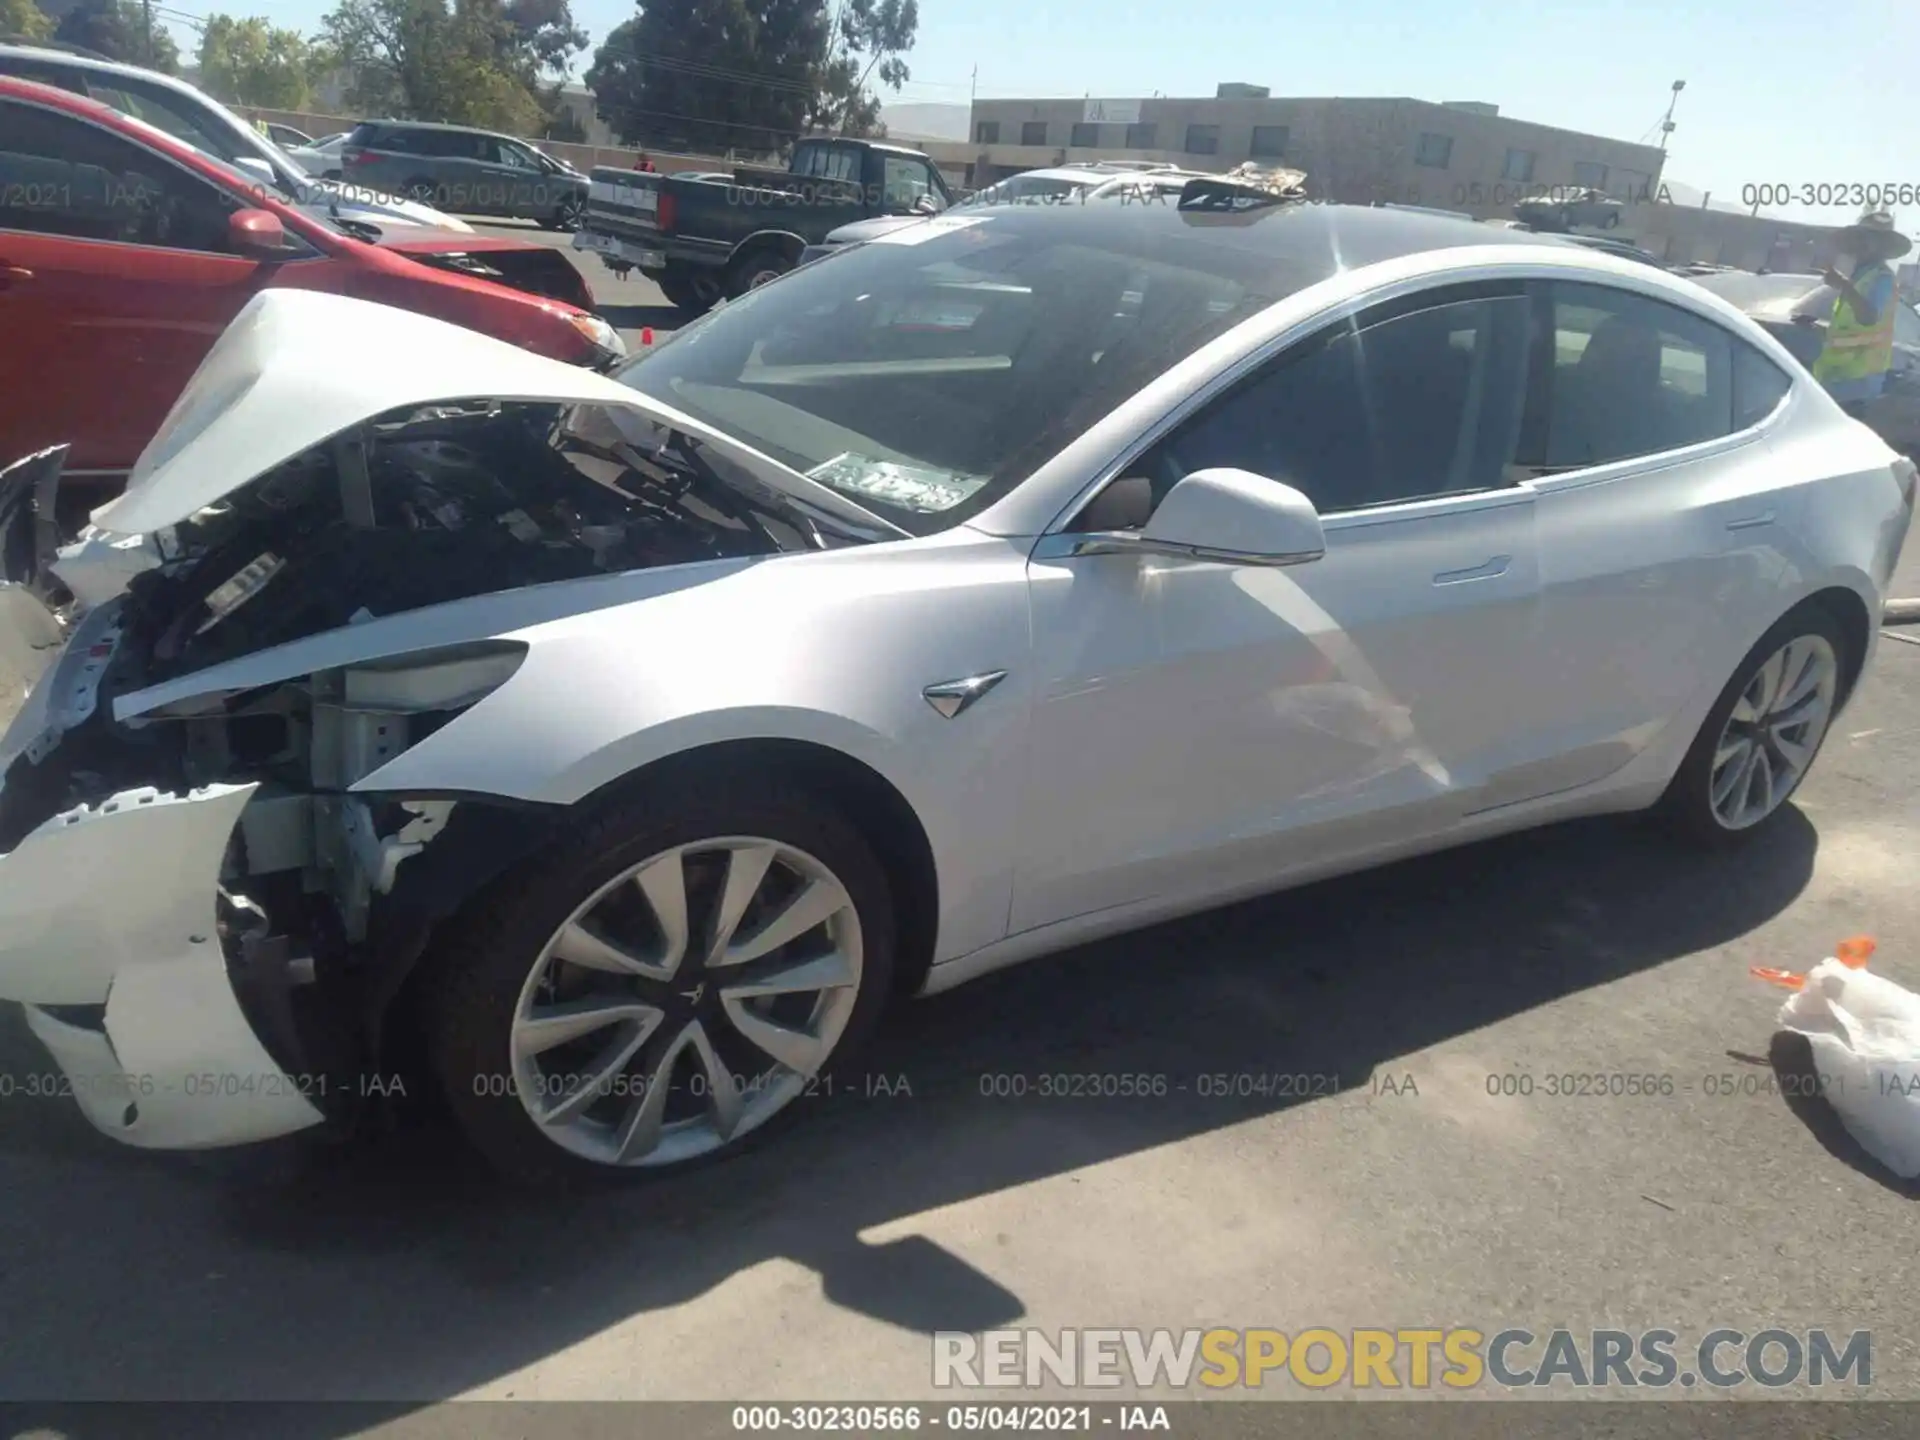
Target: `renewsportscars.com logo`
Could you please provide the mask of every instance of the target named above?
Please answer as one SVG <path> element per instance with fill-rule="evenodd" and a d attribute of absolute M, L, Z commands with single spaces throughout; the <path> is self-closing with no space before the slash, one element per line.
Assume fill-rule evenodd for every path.
<path fill-rule="evenodd" d="M 1714 1388 L 1846 1385 L 1861 1389 L 1871 1386 L 1871 1331 L 1807 1331 L 1715 1329 L 1690 1342 L 1670 1330 L 1582 1330 L 1435 1328 L 1310 1328 L 1291 1333 L 1265 1328 L 1170 1331 L 1129 1329 L 993 1330 L 980 1333 L 937 1332 L 933 1338 L 932 1380 L 935 1388 L 1185 1388 L 1222 1389 L 1296 1385 L 1308 1388 L 1447 1389 L 1547 1387 Z"/>

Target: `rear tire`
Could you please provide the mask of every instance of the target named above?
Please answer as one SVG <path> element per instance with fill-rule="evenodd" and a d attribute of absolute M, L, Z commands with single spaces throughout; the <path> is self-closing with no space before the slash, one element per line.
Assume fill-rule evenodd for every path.
<path fill-rule="evenodd" d="M 872 1034 L 892 990 L 895 938 L 894 904 L 883 869 L 859 831 L 821 798 L 792 785 L 708 776 L 646 788 L 585 817 L 570 837 L 508 877 L 436 942 L 425 1024 L 433 1071 L 461 1130 L 496 1169 L 517 1182 L 542 1187 L 670 1173 L 735 1154 L 813 1108 Z M 550 1027 L 611 1003 L 629 1012 L 556 1042 Z M 731 943 L 711 944 L 720 905 L 738 885 Z M 585 929 L 588 959 L 604 944 L 639 970 L 576 963 Z M 822 917 L 757 954 L 780 920 L 801 912 Z M 749 1076 L 724 1104 L 704 1076 Z M 823 967 L 833 970 L 806 1020 L 777 1006 L 806 1006 Z M 751 1038 L 755 1018 L 780 1029 L 770 1042 Z M 771 1057 L 802 1041 L 814 1048 L 789 1063 Z M 649 1122 L 640 1099 L 656 1092 L 668 1096 Z M 596 1090 L 603 1098 L 575 1107 L 568 1097 Z M 609 1062 L 629 1042 L 632 1058 Z"/>
<path fill-rule="evenodd" d="M 1693 744 L 1654 810 L 1655 818 L 1673 834 L 1692 843 L 1718 849 L 1747 842 L 1774 820 L 1808 774 L 1839 706 L 1856 661 L 1842 624 L 1824 608 L 1810 603 L 1797 608 L 1772 627 L 1745 656 L 1707 716 Z"/>
<path fill-rule="evenodd" d="M 656 279 L 657 286 L 670 304 L 692 316 L 704 314 L 722 297 L 722 286 L 717 273 L 671 266 Z"/>
<path fill-rule="evenodd" d="M 727 292 L 729 298 L 736 298 L 775 280 L 794 268 L 794 261 L 780 251 L 769 248 L 762 248 L 751 251 L 735 260 L 728 269 Z"/>

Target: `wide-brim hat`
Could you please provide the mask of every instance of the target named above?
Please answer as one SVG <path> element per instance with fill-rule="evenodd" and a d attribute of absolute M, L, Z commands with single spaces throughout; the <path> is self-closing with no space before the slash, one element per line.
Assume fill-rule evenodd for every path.
<path fill-rule="evenodd" d="M 1852 224 L 1837 231 L 1836 240 L 1840 245 L 1857 253 L 1884 260 L 1890 260 L 1906 254 L 1911 248 L 1911 241 L 1895 228 L 1891 213 L 1884 211 L 1868 211 Z"/>

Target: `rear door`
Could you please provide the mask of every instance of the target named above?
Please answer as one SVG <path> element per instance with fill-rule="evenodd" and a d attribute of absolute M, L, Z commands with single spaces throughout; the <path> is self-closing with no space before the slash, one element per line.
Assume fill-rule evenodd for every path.
<path fill-rule="evenodd" d="M 0 456 L 8 460 L 50 444 L 71 441 L 70 472 L 128 469 L 220 332 L 276 268 L 234 255 L 227 249 L 227 218 L 241 203 L 200 177 L 88 120 L 24 102 L 0 99 L 0 372 Z"/>
<path fill-rule="evenodd" d="M 1785 566 L 1779 543 L 1804 495 L 1792 471 L 1772 464 L 1766 424 L 1791 384 L 1777 365 L 1717 322 L 1675 305 L 1612 286 L 1551 282 L 1536 288 L 1539 323 L 1551 338 L 1534 386 L 1521 461 L 1536 472 L 1547 640 L 1540 686 L 1558 713 L 1562 755 L 1550 777 L 1554 791 L 1594 782 L 1628 763 L 1704 688 L 1717 688 L 1768 622 Z"/>

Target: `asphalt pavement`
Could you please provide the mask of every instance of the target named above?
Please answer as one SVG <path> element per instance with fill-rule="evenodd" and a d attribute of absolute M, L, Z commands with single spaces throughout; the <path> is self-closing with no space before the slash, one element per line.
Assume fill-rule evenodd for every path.
<path fill-rule="evenodd" d="M 746 1158 L 652 1185 L 547 1202 L 505 1192 L 480 1172 L 428 1111 L 346 1149 L 301 1141 L 197 1155 L 138 1154 L 95 1135 L 67 1101 L 27 1097 L 22 1081 L 50 1068 L 10 1007 L 0 1023 L 1 1398 L 366 1399 L 395 1413 L 448 1398 L 928 1399 L 932 1332 L 1003 1326 L 1528 1327 L 1872 1331 L 1872 1396 L 1920 1398 L 1914 1187 L 1878 1170 L 1816 1102 L 1781 1097 L 1770 1040 L 1781 994 L 1748 977 L 1749 965 L 1807 967 L 1856 931 L 1878 937 L 1877 970 L 1920 989 L 1920 889 L 1913 881 L 1920 808 L 1920 644 L 1888 637 L 1792 809 L 1746 850 L 1703 858 L 1621 820 L 1565 825 L 1221 910 L 1010 971 L 901 1011 L 871 1057 L 872 1085 L 818 1100 L 807 1124 Z M 1163 1076 L 1162 1094 L 1130 1098 L 1040 1097 L 1041 1076 Z M 637 332 L 659 300 L 582 258 L 608 314 Z M 1670 1078 L 1650 1094 L 1545 1093 L 1560 1074 Z M 301 1434 L 356 1434 L 364 1422 L 316 1408 Z M 1920 550 L 1910 547 L 1897 593 L 1920 595 Z M 1750 1434 L 1789 1433 L 1756 1415 Z"/>

